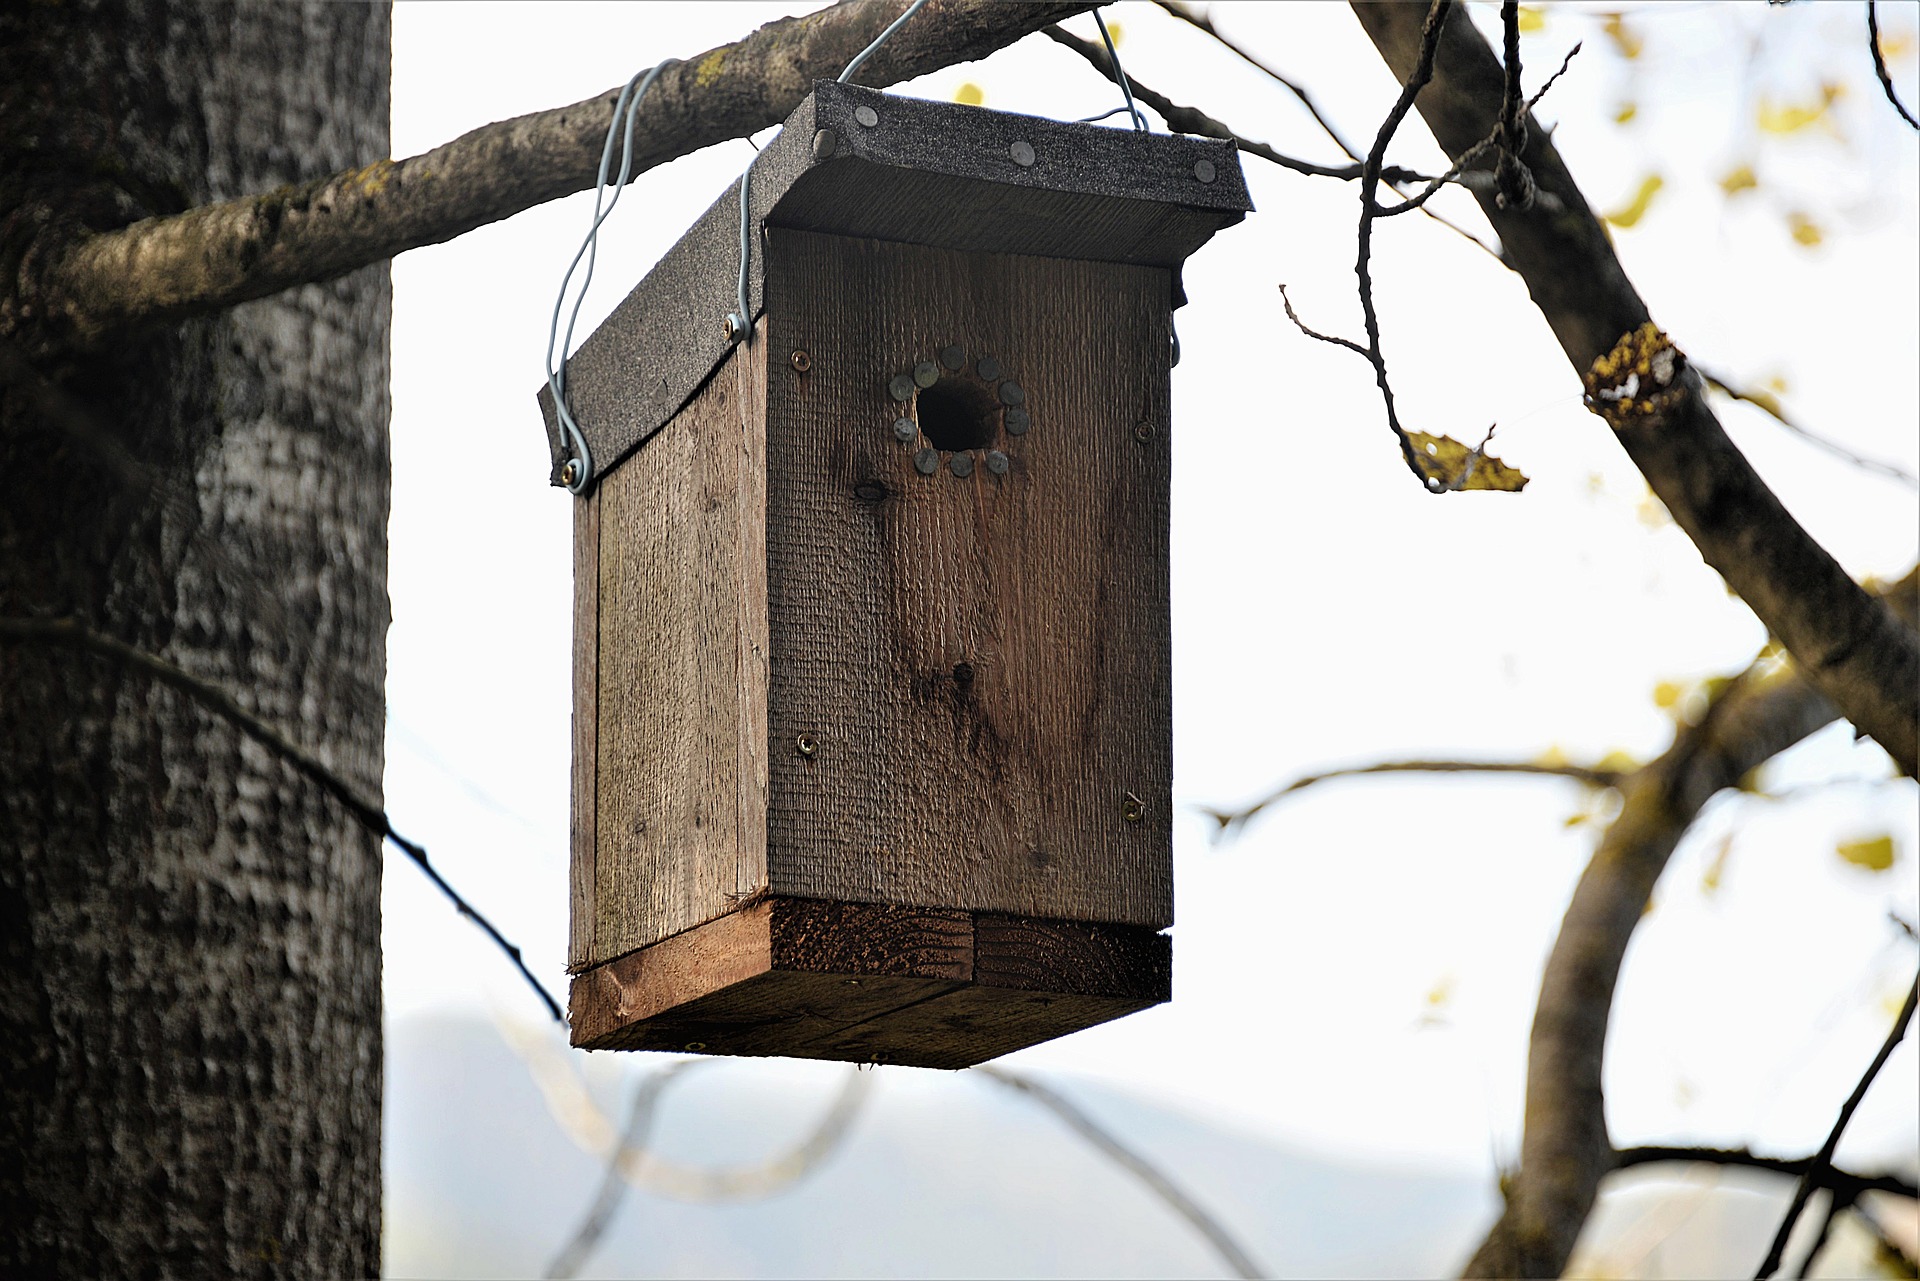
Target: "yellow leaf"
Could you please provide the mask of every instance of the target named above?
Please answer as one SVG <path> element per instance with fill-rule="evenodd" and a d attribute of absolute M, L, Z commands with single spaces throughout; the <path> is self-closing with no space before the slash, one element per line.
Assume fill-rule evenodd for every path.
<path fill-rule="evenodd" d="M 1546 12 L 1538 7 L 1522 5 L 1518 7 L 1517 24 L 1518 30 L 1523 34 L 1536 34 L 1544 30 L 1547 24 Z M 1888 37 L 1883 34 L 1881 42 L 1884 51 Z"/>
<path fill-rule="evenodd" d="M 1637 103 L 1628 101 L 1621 104 L 1616 110 L 1612 118 L 1617 125 L 1624 125 L 1636 118 L 1638 110 Z"/>
<path fill-rule="evenodd" d="M 1614 12 L 1603 15 L 1603 30 L 1615 46 L 1617 52 L 1625 59 L 1632 60 L 1639 57 L 1644 47 L 1644 42 L 1637 33 L 1627 26 L 1622 13 Z"/>
<path fill-rule="evenodd" d="M 1787 214 L 1787 222 L 1794 240 L 1799 244 L 1806 247 L 1815 247 L 1823 242 L 1824 234 L 1820 226 L 1804 213 L 1796 211 Z"/>
<path fill-rule="evenodd" d="M 1892 64 L 1906 57 L 1913 47 L 1912 33 L 1882 28 L 1879 35 L 1879 46 L 1882 57 L 1885 62 Z M 1522 30 L 1526 29 L 1522 18 Z"/>
<path fill-rule="evenodd" d="M 1614 211 L 1603 215 L 1605 221 L 1615 226 L 1629 228 L 1635 225 L 1644 215 L 1664 185 L 1664 178 L 1658 174 L 1650 174 L 1642 180 L 1634 196 L 1624 205 Z"/>
<path fill-rule="evenodd" d="M 1455 489 L 1517 492 L 1526 486 L 1527 477 L 1490 454 L 1478 454 L 1471 448 L 1451 438 L 1410 431 L 1407 435 L 1428 477 Z"/>
<path fill-rule="evenodd" d="M 1895 860 L 1895 849 L 1893 839 L 1888 833 L 1876 837 L 1837 844 L 1836 852 L 1842 860 L 1852 865 L 1874 872 L 1882 872 L 1891 868 Z"/>
<path fill-rule="evenodd" d="M 1662 709 L 1672 709 L 1685 697 L 1687 690 L 1685 686 L 1673 681 L 1661 681 L 1656 684 L 1653 693 L 1653 700 L 1656 706 Z"/>
<path fill-rule="evenodd" d="M 1116 49 L 1123 43 L 1125 33 L 1123 25 L 1117 21 L 1107 21 L 1105 25 L 1109 36 Z"/>
<path fill-rule="evenodd" d="M 1790 385 L 1788 380 L 1784 375 L 1775 375 L 1768 378 L 1765 385 L 1775 393 L 1784 394 L 1790 392 Z"/>
<path fill-rule="evenodd" d="M 1573 814 L 1564 820 L 1563 827 L 1570 829 L 1585 825 L 1593 820 L 1594 816 L 1591 812 L 1581 811 Z"/>
<path fill-rule="evenodd" d="M 1833 81 L 1823 84 L 1817 101 L 1780 104 L 1763 95 L 1756 109 L 1756 120 L 1760 129 L 1768 133 L 1783 134 L 1797 132 L 1821 120 L 1831 106 L 1842 94 L 1842 87 Z"/>
<path fill-rule="evenodd" d="M 984 91 L 978 84 L 971 82 L 964 82 L 953 92 L 952 101 L 963 105 L 978 106 L 984 104 Z"/>
<path fill-rule="evenodd" d="M 1750 165 L 1742 164 L 1727 172 L 1719 181 L 1720 188 L 1725 196 L 1732 197 L 1740 192 L 1757 188 L 1758 184 L 1757 177 Z"/>
<path fill-rule="evenodd" d="M 1595 765 L 1598 770 L 1624 774 L 1637 770 L 1640 766 L 1640 762 L 1630 754 L 1622 750 L 1617 749 L 1610 752 Z"/>
<path fill-rule="evenodd" d="M 1550 746 L 1534 758 L 1534 763 L 1544 767 L 1551 768 L 1563 766 L 1569 763 L 1568 758 L 1563 749 L 1559 745 L 1555 744 Z"/>

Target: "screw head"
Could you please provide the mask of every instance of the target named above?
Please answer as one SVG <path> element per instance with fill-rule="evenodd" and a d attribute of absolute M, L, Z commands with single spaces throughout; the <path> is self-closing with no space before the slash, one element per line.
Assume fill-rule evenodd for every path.
<path fill-rule="evenodd" d="M 1146 807 L 1144 801 L 1129 790 L 1123 798 L 1122 811 L 1125 821 L 1131 824 L 1138 824 L 1144 821 Z"/>
<path fill-rule="evenodd" d="M 924 389 L 932 387 L 939 377 L 939 371 L 936 365 L 928 360 L 916 364 L 912 372 L 912 379 L 917 387 Z"/>
<path fill-rule="evenodd" d="M 950 464 L 950 468 L 954 477 L 963 478 L 970 476 L 974 468 L 974 459 L 970 453 L 961 452 L 953 454 Z"/>
<path fill-rule="evenodd" d="M 1210 160 L 1202 159 L 1195 163 L 1193 171 L 1196 178 L 1202 183 L 1209 184 L 1213 182 L 1217 176 L 1215 165 Z"/>
<path fill-rule="evenodd" d="M 910 443 L 918 433 L 917 423 L 912 418 L 902 417 L 894 422 L 892 429 L 895 438 L 902 443 Z"/>
<path fill-rule="evenodd" d="M 1015 163 L 1023 168 L 1032 166 L 1035 162 L 1036 157 L 1034 149 L 1029 143 L 1020 139 L 1009 146 L 1009 154 Z"/>
<path fill-rule="evenodd" d="M 816 160 L 824 160 L 834 156 L 838 142 L 837 134 L 832 129 L 822 129 L 815 133 L 812 144 L 812 154 Z"/>
<path fill-rule="evenodd" d="M 862 126 L 871 128 L 878 124 L 878 115 L 872 107 L 863 105 L 856 108 L 854 115 L 856 121 Z"/>
<path fill-rule="evenodd" d="M 889 392 L 894 400 L 905 403 L 913 398 L 917 386 L 909 374 L 900 374 L 893 377 L 889 384 Z"/>
<path fill-rule="evenodd" d="M 964 367 L 966 359 L 964 348 L 958 345 L 950 345 L 942 348 L 939 354 L 940 363 L 949 371 L 957 372 Z"/>
<path fill-rule="evenodd" d="M 795 750 L 798 755 L 804 758 L 811 758 L 817 754 L 819 746 L 817 739 L 811 733 L 801 733 L 795 739 Z"/>
<path fill-rule="evenodd" d="M 562 467 L 560 473 L 560 481 L 563 486 L 570 488 L 577 483 L 579 472 L 579 464 L 577 460 L 569 459 Z"/>
<path fill-rule="evenodd" d="M 1006 454 L 997 450 L 992 450 L 986 454 L 985 463 L 988 470 L 995 475 L 1004 475 L 1009 469 L 1009 460 Z"/>
<path fill-rule="evenodd" d="M 811 361 L 810 354 L 802 348 L 791 352 L 790 363 L 795 372 L 806 373 L 811 369 Z"/>
<path fill-rule="evenodd" d="M 685 1044 L 683 1048 L 685 1052 L 702 1052 L 707 1048 L 705 1042 L 699 1041 L 692 1041 Z"/>
<path fill-rule="evenodd" d="M 939 468 L 939 457 L 938 452 L 931 448 L 922 448 L 915 456 L 914 464 L 917 471 L 923 475 L 931 475 Z"/>
<path fill-rule="evenodd" d="M 1029 412 L 1019 406 L 1005 410 L 1005 426 L 1009 435 L 1018 436 L 1025 434 L 1030 426 Z"/>
<path fill-rule="evenodd" d="M 1153 433 L 1152 425 L 1144 420 L 1137 423 L 1133 429 L 1133 435 L 1136 441 L 1144 443 L 1150 440 Z"/>

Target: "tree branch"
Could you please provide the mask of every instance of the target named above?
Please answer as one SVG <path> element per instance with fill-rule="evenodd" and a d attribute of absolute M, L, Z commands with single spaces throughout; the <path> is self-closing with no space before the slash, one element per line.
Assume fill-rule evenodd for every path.
<path fill-rule="evenodd" d="M 1620 1170 L 1661 1163 L 1687 1163 L 1753 1169 L 1794 1176 L 1806 1175 L 1815 1165 L 1815 1157 L 1783 1158 L 1758 1155 L 1744 1148 L 1736 1149 L 1648 1145 L 1624 1149 L 1615 1153 L 1614 1168 Z M 1869 1190 L 1912 1198 L 1920 1198 L 1920 1188 L 1912 1180 L 1896 1174 L 1860 1175 L 1837 1169 L 1828 1164 L 1820 1167 L 1815 1186 L 1836 1191 L 1849 1199 Z"/>
<path fill-rule="evenodd" d="M 1494 191 L 1473 191 L 1500 236 L 1508 264 L 1520 273 L 1575 369 L 1592 380 L 1606 370 L 1622 378 L 1643 363 L 1664 361 L 1674 377 L 1664 382 L 1651 379 L 1623 400 L 1595 396 L 1616 436 L 1683 531 L 1794 657 L 1800 668 L 1856 727 L 1878 740 L 1905 774 L 1920 777 L 1920 635 L 1849 579 L 1833 557 L 1798 524 L 1727 437 L 1706 402 L 1698 379 L 1650 322 L 1648 309 L 1623 271 L 1608 239 L 1543 128 L 1529 118 L 1525 161 L 1541 197 L 1531 210 L 1505 207 Z M 1487 135 L 1498 120 L 1506 81 L 1500 63 L 1464 14 L 1448 18 L 1433 69 L 1432 86 L 1418 103 L 1425 121 L 1450 157 L 1461 155 Z M 1355 3 L 1352 8 L 1395 73 L 1410 77 L 1420 64 L 1425 44 L 1419 10 L 1396 3 Z"/>
<path fill-rule="evenodd" d="M 1023 1093 L 1046 1107 L 1092 1146 L 1129 1173 L 1197 1230 L 1234 1274 L 1242 1278 L 1259 1278 L 1265 1275 L 1224 1226 L 1174 1183 L 1168 1176 L 1091 1119 L 1068 1099 L 1032 1078 L 992 1066 L 980 1066 L 972 1069 L 1004 1086 Z"/>
<path fill-rule="evenodd" d="M 472 921 L 505 953 L 557 1022 L 566 1023 L 559 1005 L 527 967 L 519 948 L 508 941 L 487 918 L 472 907 L 433 867 L 424 848 L 397 833 L 384 810 L 318 758 L 283 736 L 278 730 L 242 706 L 225 691 L 149 653 L 95 631 L 76 619 L 0 617 L 0 640 L 29 641 L 78 649 L 98 655 L 143 673 L 185 695 L 264 746 L 343 805 L 364 826 L 402 850 L 465 917 Z"/>
<path fill-rule="evenodd" d="M 1617 788 L 1626 776 L 1625 772 L 1600 767 L 1536 762 L 1482 762 L 1443 760 L 1407 760 L 1333 769 L 1303 776 L 1269 793 L 1256 802 L 1237 810 L 1202 809 L 1224 829 L 1243 826 L 1269 807 L 1306 788 L 1335 779 L 1394 773 L 1458 773 L 1507 774 L 1569 778 L 1596 787 Z"/>
<path fill-rule="evenodd" d="M 330 279 L 412 248 L 433 244 L 592 185 L 618 88 L 575 104 L 488 125 L 427 153 L 397 162 L 384 160 L 299 185 L 74 239 L 68 229 L 48 234 L 26 251 L 12 297 L 0 295 L 0 338 L 33 325 L 44 342 L 94 345 L 126 325 L 206 314 L 300 284 Z M 783 121 L 819 78 L 833 78 L 902 11 L 902 0 L 846 0 L 824 11 L 770 23 L 743 39 L 665 69 L 640 108 L 633 173 Z M 1094 7 L 1090 0 L 1047 0 L 1014 5 L 985 0 L 934 0 L 861 67 L 861 82 L 882 86 L 986 55 L 1066 16 Z"/>
<path fill-rule="evenodd" d="M 1678 842 L 1710 799 L 1767 760 L 1834 720 L 1836 713 L 1830 701 L 1794 668 L 1749 668 L 1722 687 L 1698 723 L 1681 728 L 1668 751 L 1621 781 L 1621 812 L 1609 826 L 1576 887 L 1545 968 L 1530 1038 L 1521 1162 L 1502 1215 L 1468 1266 L 1471 1277 L 1557 1276 L 1564 1268 L 1604 1176 L 1617 1166 L 1606 1130 L 1601 1073 L 1611 1004 L 1624 955 L 1656 883 Z M 1907 619 L 1920 610 L 1919 567 L 1888 592 Z"/>
<path fill-rule="evenodd" d="M 1867 0 L 1867 20 L 1870 50 L 1876 75 L 1888 100 L 1903 120 L 1916 130 L 1920 130 L 1920 121 L 1900 102 L 1885 62 L 1879 36 L 1876 0 Z"/>
<path fill-rule="evenodd" d="M 1859 455 L 1795 422 L 1786 415 L 1777 400 L 1770 395 L 1741 389 L 1696 363 L 1694 367 L 1710 388 L 1716 390 L 1732 399 L 1751 404 L 1765 413 L 1792 434 L 1858 468 L 1899 480 L 1910 487 L 1920 488 L 1920 478 L 1898 466 Z"/>

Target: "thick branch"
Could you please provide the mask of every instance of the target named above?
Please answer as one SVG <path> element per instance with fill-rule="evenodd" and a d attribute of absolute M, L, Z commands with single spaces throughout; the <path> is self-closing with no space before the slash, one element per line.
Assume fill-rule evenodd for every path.
<path fill-rule="evenodd" d="M 37 245 L 24 258 L 15 297 L 0 296 L 0 338 L 35 324 L 52 340 L 91 344 L 129 324 L 209 313 L 302 283 L 330 279 L 409 249 L 450 239 L 472 229 L 591 186 L 618 88 L 576 104 L 488 125 L 423 155 L 396 162 L 386 160 L 270 193 L 139 222 L 114 231 Z M 768 24 L 746 38 L 665 69 L 639 110 L 634 175 L 711 144 L 746 135 L 784 120 L 819 78 L 834 78 L 903 8 L 902 0 L 846 0 L 828 10 Z M 1002 4 L 986 0 L 933 0 L 857 73 L 862 84 L 882 86 L 986 55 L 1062 18 L 1094 7 L 1086 0 Z"/>
<path fill-rule="evenodd" d="M 1471 1277 L 1559 1276 L 1590 1211 L 1602 1179 L 1618 1162 L 1607 1135 L 1601 1081 L 1611 1000 L 1629 940 L 1674 849 L 1707 802 L 1721 790 L 1735 787 L 1746 773 L 1835 719 L 1833 704 L 1792 668 L 1767 672 L 1751 667 L 1724 687 L 1698 724 L 1682 728 L 1668 751 L 1621 782 L 1621 809 L 1582 874 L 1547 962 L 1530 1039 L 1521 1163 L 1503 1214 L 1467 1269 Z M 1920 605 L 1920 570 L 1915 570 L 1889 593 L 1909 619 Z"/>
<path fill-rule="evenodd" d="M 1690 374 L 1657 404 L 1631 422 L 1609 415 L 1621 443 L 1681 528 L 1794 657 L 1801 670 L 1859 728 L 1876 739 L 1910 777 L 1920 772 L 1920 636 L 1850 580 L 1834 559 L 1797 523 L 1727 437 Z M 1475 184 L 1473 193 L 1500 237 L 1507 261 L 1524 279 L 1576 371 L 1584 375 L 1649 322 L 1649 311 L 1620 266 L 1609 240 L 1543 129 L 1529 117 L 1523 160 L 1541 196 L 1532 209 L 1504 208 L 1493 190 Z M 1505 89 L 1501 63 L 1463 13 L 1449 16 L 1430 84 L 1417 106 L 1447 155 L 1457 158 L 1485 138 L 1497 124 Z M 1395 73 L 1406 79 L 1420 60 L 1423 7 L 1355 2 L 1355 13 Z"/>

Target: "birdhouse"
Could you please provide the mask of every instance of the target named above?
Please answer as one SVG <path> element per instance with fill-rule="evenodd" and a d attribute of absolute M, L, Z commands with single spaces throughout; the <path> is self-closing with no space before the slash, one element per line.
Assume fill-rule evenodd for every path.
<path fill-rule="evenodd" d="M 1172 323 L 1183 259 L 1251 207 L 1233 148 L 1212 140 L 1049 121 L 820 82 L 755 161 L 747 185 L 733 184 L 581 347 L 567 368 L 568 400 L 589 444 L 595 472 L 576 506 L 570 1024 L 573 1045 L 962 1067 L 1168 1000 L 1171 992 L 1171 711 L 1168 537 Z M 557 478 L 573 455 L 542 392 Z M 725 319 L 743 291 L 751 327 L 737 342 Z"/>

